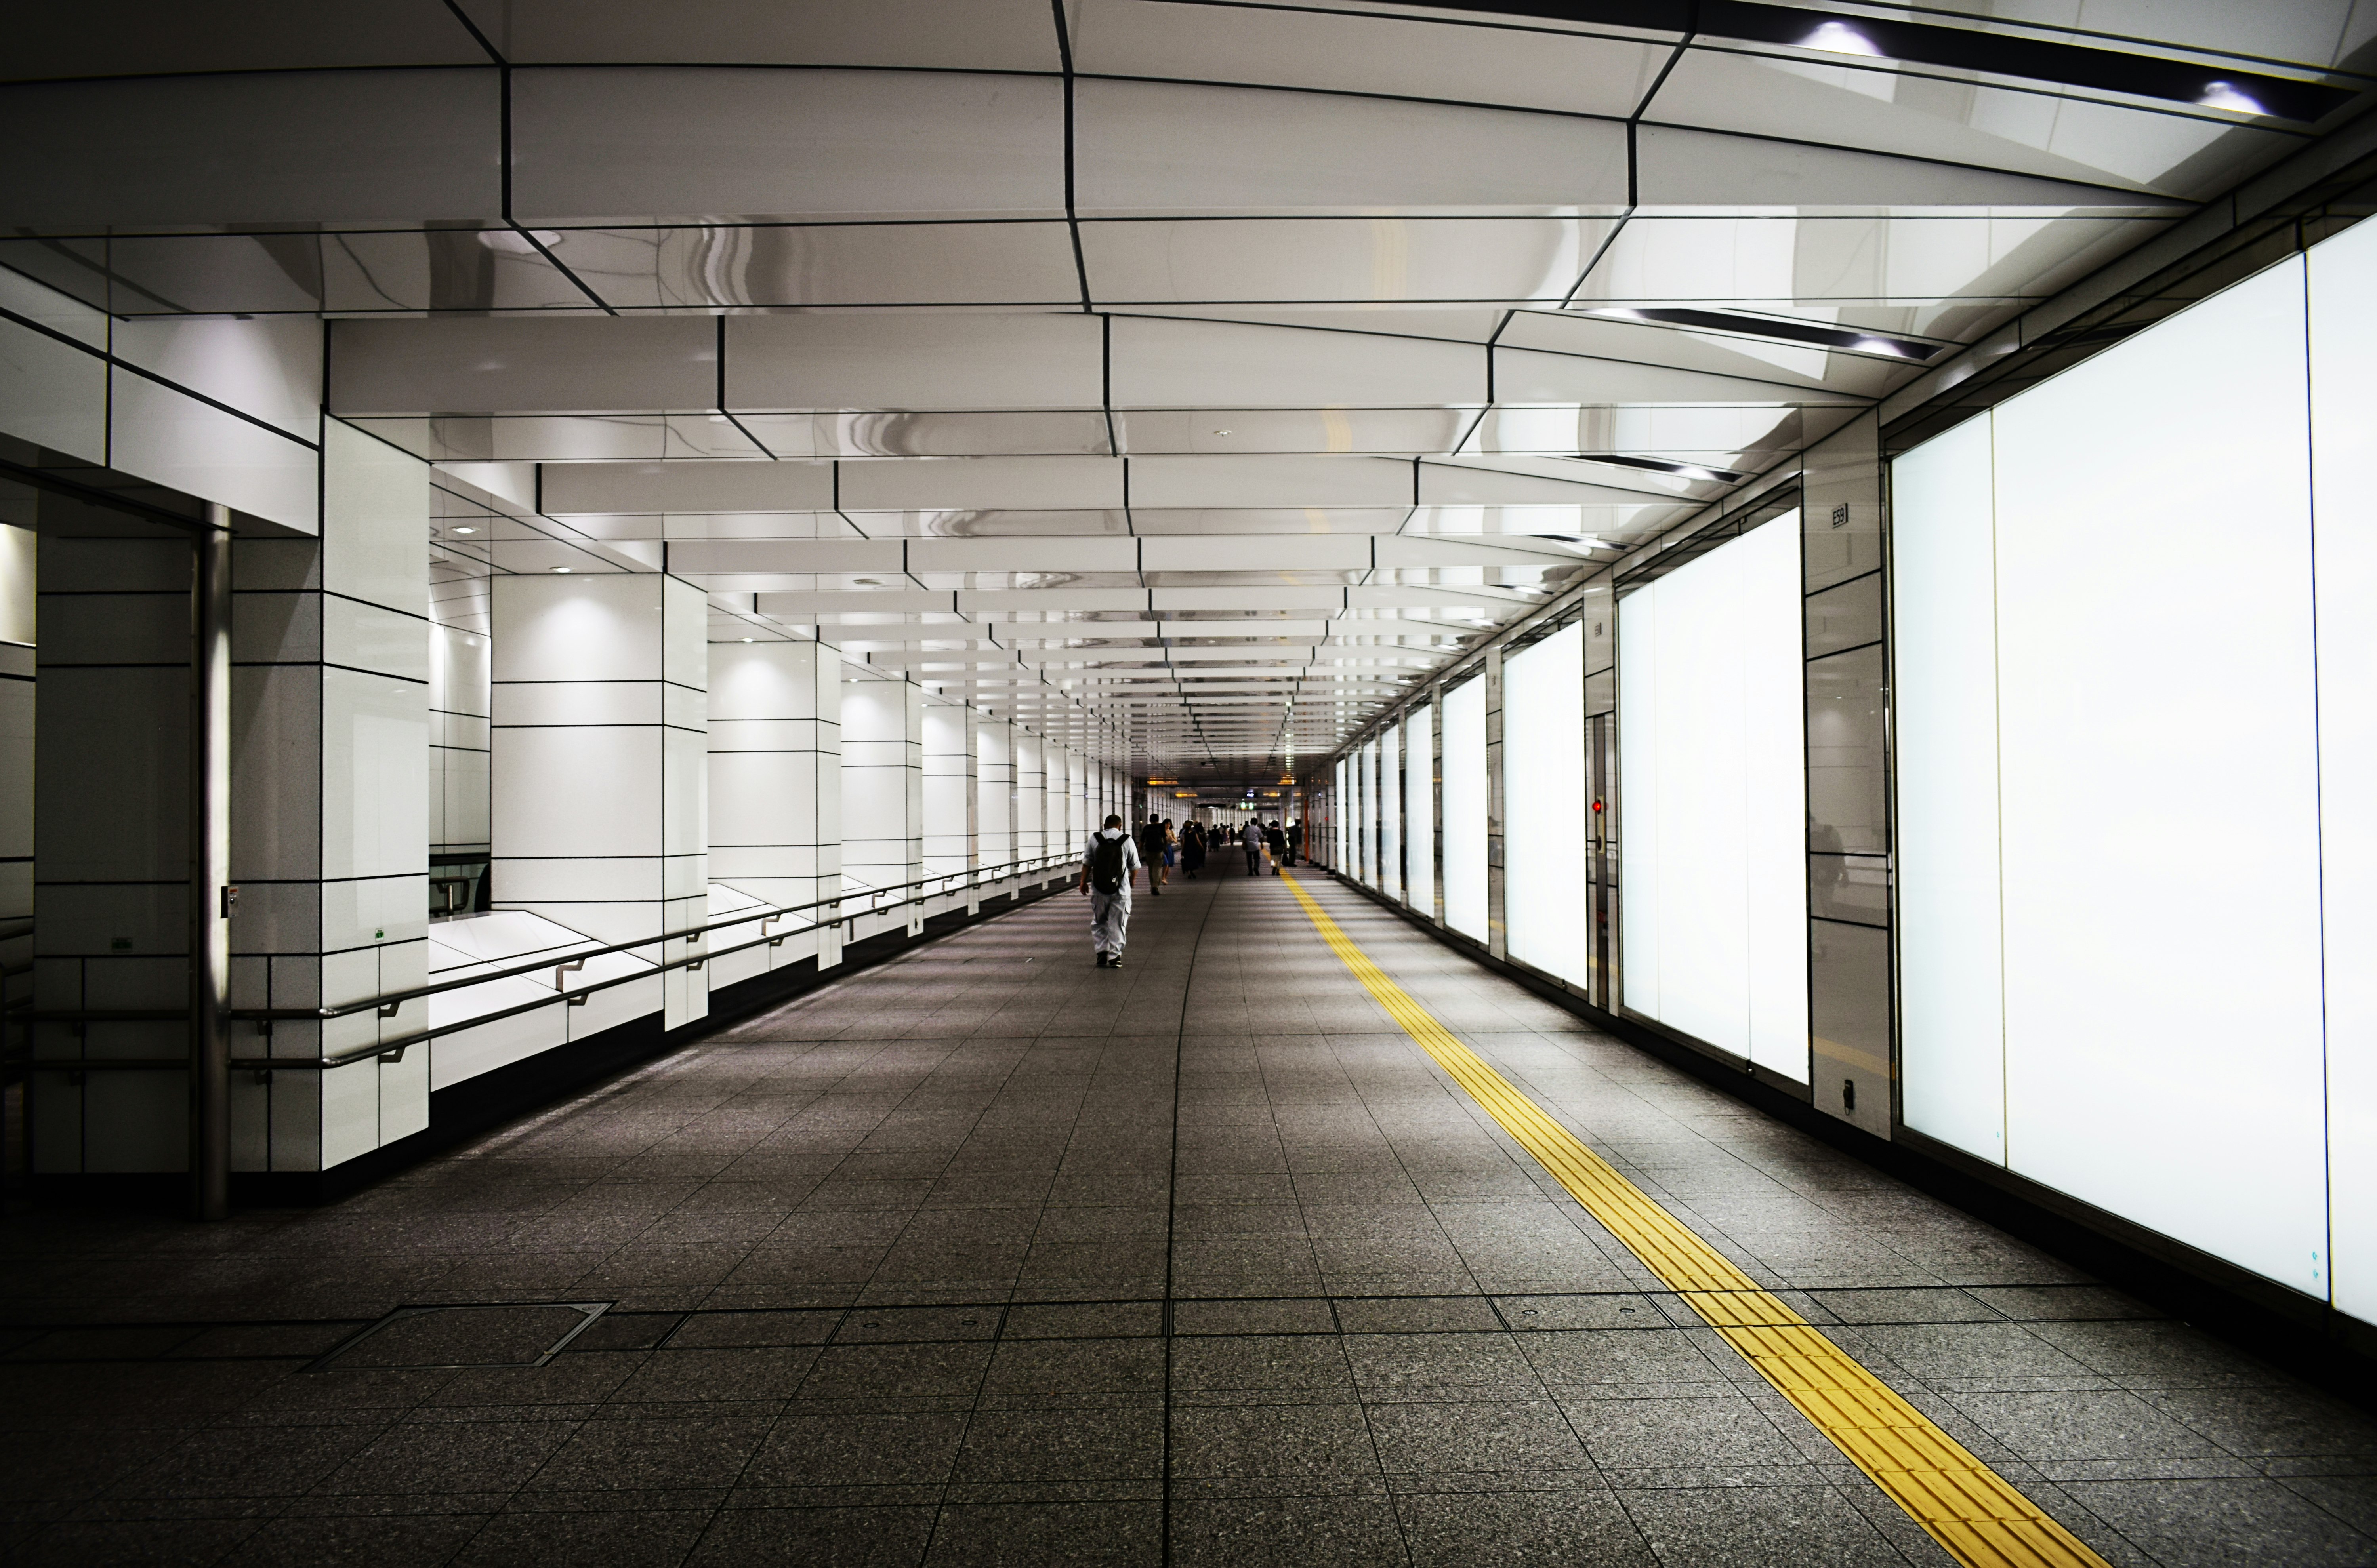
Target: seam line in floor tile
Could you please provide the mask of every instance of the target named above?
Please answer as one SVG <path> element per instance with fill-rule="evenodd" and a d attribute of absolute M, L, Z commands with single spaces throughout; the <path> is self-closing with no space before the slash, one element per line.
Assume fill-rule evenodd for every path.
<path fill-rule="evenodd" d="M 1595 1217 L 1949 1553 L 1969 1568 L 2108 1568 L 2104 1560 L 1811 1324 L 1637 1187 L 1446 1029 L 1366 954 L 1294 877 L 1282 875 L 1320 936 L 1404 1031 Z"/>

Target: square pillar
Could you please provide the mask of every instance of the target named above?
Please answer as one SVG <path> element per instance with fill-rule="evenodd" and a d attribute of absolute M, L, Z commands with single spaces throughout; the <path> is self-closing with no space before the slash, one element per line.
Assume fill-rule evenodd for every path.
<path fill-rule="evenodd" d="M 953 703 L 926 702 L 921 710 L 922 874 L 929 875 L 967 872 L 973 861 L 972 823 L 977 787 L 971 708 Z"/>
<path fill-rule="evenodd" d="M 1020 727 L 1014 727 L 1015 825 L 1015 857 L 1019 860 L 1034 860 L 1047 852 L 1045 817 L 1045 769 L 1043 740 Z"/>
<path fill-rule="evenodd" d="M 889 887 L 915 881 L 924 874 L 923 800 L 924 692 L 910 682 L 862 679 L 843 686 L 842 728 L 843 815 L 842 865 L 846 877 L 874 887 Z M 922 930 L 920 905 L 909 910 L 911 932 Z"/>
<path fill-rule="evenodd" d="M 496 907 L 529 910 L 603 943 L 650 941 L 634 955 L 656 964 L 700 951 L 684 937 L 662 946 L 659 938 L 707 923 L 707 600 L 692 584 L 659 575 L 590 573 L 496 577 L 494 582 L 492 881 Z M 707 1016 L 707 970 L 678 968 L 653 980 L 617 987 L 574 1012 L 572 1033 L 659 1011 L 670 1029 Z"/>
<path fill-rule="evenodd" d="M 1016 859 L 1015 814 L 1016 789 L 1014 754 L 1015 731 L 1011 723 L 985 715 L 977 723 L 977 826 L 980 864 L 986 868 L 1005 866 Z"/>
<path fill-rule="evenodd" d="M 230 930 L 233 1008 L 308 1009 L 339 1005 L 427 983 L 430 675 L 427 564 L 431 499 L 428 464 L 336 421 L 326 422 L 322 533 L 318 540 L 249 538 L 235 542 L 232 691 L 232 879 L 240 890 Z M 233 1075 L 233 1170 L 287 1171 L 326 1170 L 428 1126 L 431 1047 L 413 1046 L 393 1060 L 367 1055 L 333 1070 Z M 234 1054 L 311 1059 L 413 1033 L 427 1025 L 427 1003 L 415 999 L 384 1018 L 373 1008 L 333 1020 L 232 1025 Z"/>
<path fill-rule="evenodd" d="M 834 648 L 806 641 L 711 645 L 708 742 L 710 814 L 709 873 L 711 880 L 782 908 L 803 906 L 841 892 L 841 658 Z M 820 969 L 839 961 L 840 933 L 823 925 L 765 950 L 770 968 L 815 956 Z M 825 911 L 812 910 L 799 918 L 813 921 Z"/>

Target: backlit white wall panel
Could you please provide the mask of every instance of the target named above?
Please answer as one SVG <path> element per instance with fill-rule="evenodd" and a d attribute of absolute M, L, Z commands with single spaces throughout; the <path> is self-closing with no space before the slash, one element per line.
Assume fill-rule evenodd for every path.
<path fill-rule="evenodd" d="M 1448 693 L 1443 702 L 1444 731 L 1442 749 L 1445 918 L 1448 927 L 1482 942 L 1488 936 L 1487 745 L 1484 679 L 1474 677 Z"/>
<path fill-rule="evenodd" d="M 1434 803 L 1431 718 L 1433 709 L 1426 704 L 1414 708 L 1403 730 L 1407 883 L 1407 903 L 1423 913 L 1434 912 Z"/>
<path fill-rule="evenodd" d="M 2316 247 L 2309 256 L 2319 695 L 2331 1253 L 2334 1302 L 2357 1317 L 2377 1322 L 2377 819 L 2367 807 L 2377 788 L 2377 495 L 2368 481 L 2377 458 L 2377 224 L 2364 223 Z"/>
<path fill-rule="evenodd" d="M 1361 746 L 1356 759 L 1358 828 L 1356 849 L 1359 876 L 1362 881 L 1375 886 L 1378 880 L 1377 861 L 1378 817 L 1376 743 L 1372 742 Z"/>
<path fill-rule="evenodd" d="M 2272 267 L 1999 407 L 1955 447 L 1903 461 L 1897 525 L 1916 553 L 1898 572 L 1899 703 L 1917 743 L 1912 815 L 1903 815 L 1906 1099 L 1965 1146 L 1985 1152 L 1990 1068 L 2003 1073 L 2003 1157 L 2013 1170 L 2233 1263 L 2319 1296 L 2329 1289 L 2323 1064 L 2320 810 L 2304 266 L 2299 257 Z M 1993 748 L 1999 814 L 2003 1050 L 1964 1007 L 1991 985 L 1989 944 L 1963 942 L 1977 916 L 1955 888 L 1984 872 L 1985 847 L 1939 842 L 1969 832 L 1981 785 L 1938 775 L 1980 768 Z M 1976 602 L 1972 445 L 1988 442 L 1993 482 L 1995 709 L 1972 704 L 1989 656 Z M 1977 1083 L 1980 1102 L 1940 1109 Z"/>
<path fill-rule="evenodd" d="M 1766 524 L 1625 598 L 1619 606 L 1623 994 L 1625 1006 L 1799 1082 L 1808 1078 L 1808 1028 L 1802 611 L 1797 514 Z"/>
<path fill-rule="evenodd" d="M 1332 823 L 1332 841 L 1334 848 L 1333 868 L 1343 873 L 1350 867 L 1348 822 L 1349 818 L 1349 766 L 1342 760 L 1335 765 L 1333 791 L 1331 802 Z"/>
<path fill-rule="evenodd" d="M 1995 410 L 2009 1160 L 2026 1174 L 2289 1284 L 2325 1287 L 2311 1267 L 2323 1256 L 2316 760 L 2301 267 L 2293 262 L 2261 274 Z M 2219 976 L 2207 972 L 2207 918 L 2217 909 Z M 2204 852 L 2231 830 L 2236 853 Z"/>
<path fill-rule="evenodd" d="M 1378 739 L 1380 797 L 1380 887 L 1389 897 L 1400 897 L 1403 884 L 1402 787 L 1398 728 L 1389 727 Z"/>
<path fill-rule="evenodd" d="M 1895 627 L 1893 681 L 1904 699 L 1896 709 L 1903 1114 L 1905 1124 L 1992 1161 L 2005 1159 L 2000 842 L 1996 742 L 1997 703 L 1994 527 L 1991 495 L 1991 420 L 1971 422 L 1906 455 L 1893 469 L 1893 588 L 1903 612 Z"/>
<path fill-rule="evenodd" d="M 1590 955 L 1583 734 L 1583 625 L 1579 622 L 1516 655 L 1503 663 L 1504 881 L 1506 944 L 1509 956 L 1578 984 L 1589 983 Z"/>

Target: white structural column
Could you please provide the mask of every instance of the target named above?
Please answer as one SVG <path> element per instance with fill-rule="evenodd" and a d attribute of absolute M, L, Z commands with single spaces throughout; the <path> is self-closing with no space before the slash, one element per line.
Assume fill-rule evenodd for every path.
<path fill-rule="evenodd" d="M 234 545 L 232 879 L 240 888 L 230 932 L 233 1007 L 306 1010 L 355 1003 L 426 983 L 430 642 L 426 556 L 431 497 L 427 464 L 337 422 L 327 422 L 320 539 L 249 539 Z M 313 1171 L 336 1166 L 428 1126 L 431 1051 L 416 1046 L 392 1061 L 369 1054 L 336 1069 L 233 1075 L 232 1165 L 238 1170 Z M 233 1025 L 236 1053 L 313 1059 L 412 1034 L 427 1025 L 425 1002 L 414 999 L 384 1018 L 375 1007 L 329 1021 L 280 1020 L 268 1039 Z"/>
<path fill-rule="evenodd" d="M 1051 855 L 1063 854 L 1068 849 L 1069 821 L 1065 754 L 1060 744 L 1044 738 L 1041 743 L 1044 766 L 1043 797 L 1045 830 L 1043 853 Z"/>
<path fill-rule="evenodd" d="M 1084 849 L 1090 826 L 1090 765 L 1087 759 L 1069 749 L 1066 754 L 1068 790 L 1068 830 L 1067 848 L 1069 853 L 1079 856 Z"/>
<path fill-rule="evenodd" d="M 701 950 L 682 937 L 663 945 L 658 938 L 703 926 L 707 920 L 707 605 L 701 589 L 673 576 L 624 575 L 499 576 L 494 582 L 492 880 L 496 906 L 530 910 L 603 943 L 651 941 L 635 954 L 649 961 L 674 961 Z M 655 980 L 613 987 L 568 1012 L 571 1038 L 658 1011 L 670 1029 L 707 1015 L 707 971 L 680 967 Z"/>
<path fill-rule="evenodd" d="M 977 726 L 977 788 L 978 791 L 977 833 L 981 866 L 1000 868 L 1016 859 L 1015 808 L 1014 727 L 1008 721 L 984 716 Z"/>
<path fill-rule="evenodd" d="M 1027 861 L 1036 859 L 1047 852 L 1045 813 L 1045 776 L 1042 739 L 1019 727 L 1014 727 L 1013 767 L 1015 779 L 1016 859 Z"/>
<path fill-rule="evenodd" d="M 710 879 L 779 907 L 798 908 L 842 892 L 840 713 L 842 659 L 832 647 L 804 642 L 711 644 L 708 743 Z M 815 955 L 821 969 L 839 961 L 840 932 L 820 922 L 817 931 L 792 935 L 780 946 L 766 948 L 771 969 Z M 806 922 L 823 913 L 814 909 L 800 918 Z"/>
<path fill-rule="evenodd" d="M 842 701 L 843 871 L 853 885 L 881 888 L 914 882 L 924 874 L 922 750 L 925 703 L 922 688 L 905 681 L 863 679 L 844 684 Z"/>
<path fill-rule="evenodd" d="M 952 703 L 933 701 L 923 704 L 921 717 L 922 875 L 964 873 L 971 869 L 972 847 L 970 828 L 976 786 L 970 707 Z"/>

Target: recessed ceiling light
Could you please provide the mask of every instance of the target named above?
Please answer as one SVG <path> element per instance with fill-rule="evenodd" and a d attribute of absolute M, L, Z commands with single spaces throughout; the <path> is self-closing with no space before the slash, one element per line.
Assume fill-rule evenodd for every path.
<path fill-rule="evenodd" d="M 467 526 L 457 526 L 450 530 L 453 534 L 461 535 L 469 535 L 473 534 L 477 531 L 474 527 Z"/>
<path fill-rule="evenodd" d="M 745 637 L 740 640 L 746 644 L 752 644 L 756 639 L 749 637 Z"/>
<path fill-rule="evenodd" d="M 1869 353 L 1882 353 L 1920 362 L 1940 354 L 1945 345 L 1893 338 L 1813 322 L 1774 318 L 1730 312 L 1678 307 L 1594 307 L 1586 313 L 1592 315 L 1719 331 L 1817 347 L 1845 349 Z"/>
<path fill-rule="evenodd" d="M 555 566 L 549 569 L 555 574 L 568 575 L 573 569 L 567 566 Z"/>

